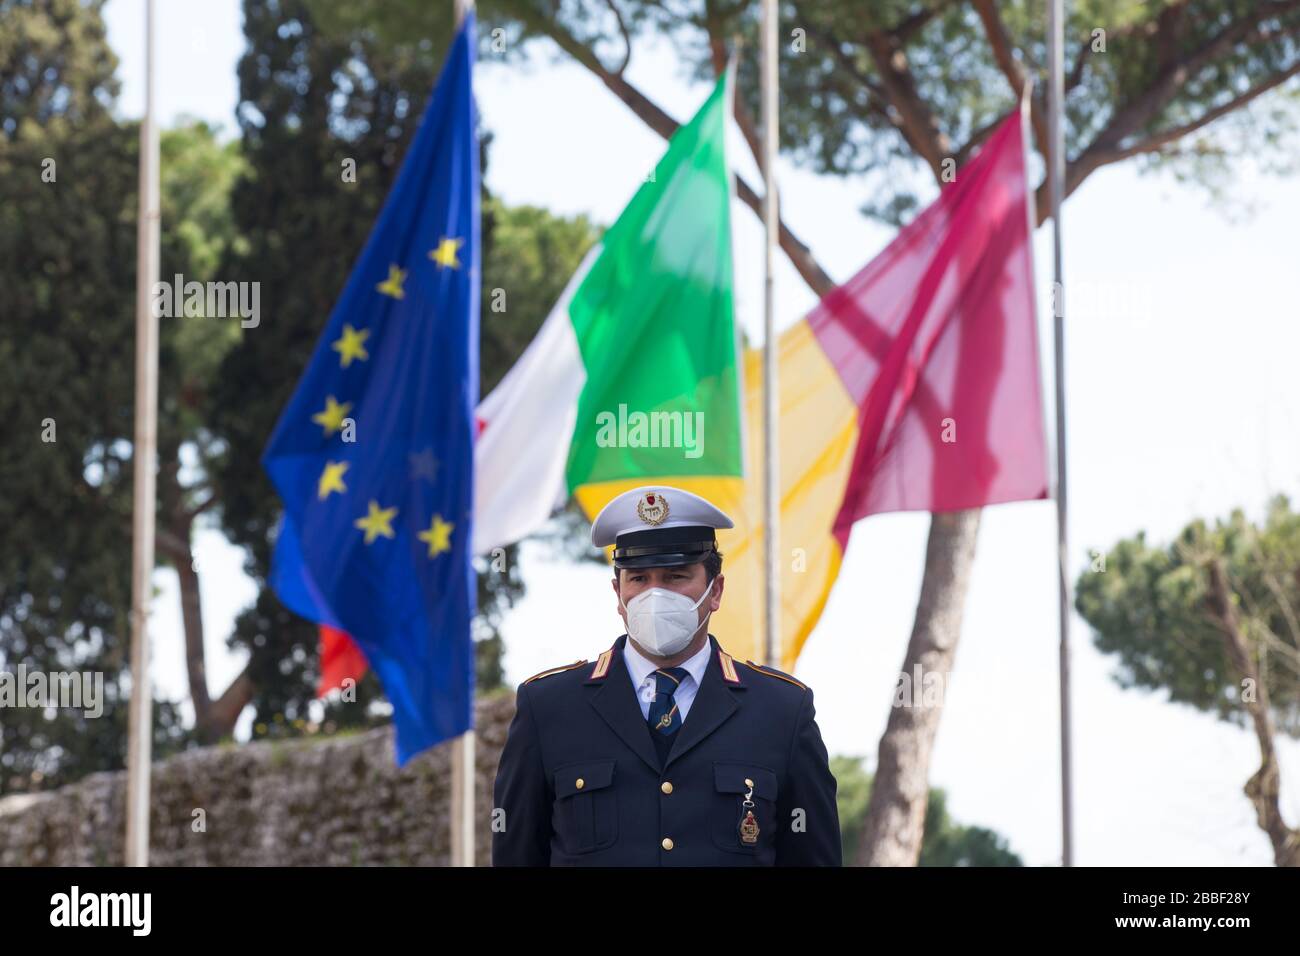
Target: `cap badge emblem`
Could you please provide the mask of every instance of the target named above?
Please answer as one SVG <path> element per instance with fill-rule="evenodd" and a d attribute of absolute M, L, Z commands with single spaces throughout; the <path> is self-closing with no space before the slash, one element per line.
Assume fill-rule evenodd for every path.
<path fill-rule="evenodd" d="M 653 492 L 645 492 L 639 500 L 636 507 L 637 515 L 644 523 L 652 525 L 659 525 L 668 517 L 669 511 L 668 501 L 661 493 Z"/>

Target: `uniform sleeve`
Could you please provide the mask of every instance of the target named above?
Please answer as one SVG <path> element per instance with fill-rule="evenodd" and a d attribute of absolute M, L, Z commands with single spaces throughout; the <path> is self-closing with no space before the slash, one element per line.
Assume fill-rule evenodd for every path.
<path fill-rule="evenodd" d="M 516 691 L 516 709 L 501 756 L 495 781 L 492 844 L 492 866 L 548 866 L 550 862 L 551 808 L 537 730 L 526 685 L 520 684 Z"/>
<path fill-rule="evenodd" d="M 777 831 L 776 866 L 842 866 L 842 850 L 836 798 L 837 784 L 830 770 L 828 755 L 815 719 L 813 692 L 809 688 L 800 708 L 788 763 L 788 782 L 779 799 L 780 824 Z"/>

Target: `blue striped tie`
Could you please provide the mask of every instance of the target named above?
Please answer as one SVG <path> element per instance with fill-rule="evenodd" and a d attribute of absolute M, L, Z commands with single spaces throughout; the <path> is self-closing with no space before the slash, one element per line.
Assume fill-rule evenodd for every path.
<path fill-rule="evenodd" d="M 664 669 L 657 669 L 654 673 L 656 684 L 656 694 L 650 706 L 647 721 L 652 732 L 671 738 L 680 727 L 682 722 L 680 711 L 674 699 L 675 692 L 689 672 L 680 666 Z"/>

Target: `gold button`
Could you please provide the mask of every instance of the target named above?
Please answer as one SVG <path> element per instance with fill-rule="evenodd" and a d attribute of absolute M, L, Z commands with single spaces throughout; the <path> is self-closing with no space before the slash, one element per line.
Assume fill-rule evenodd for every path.
<path fill-rule="evenodd" d="M 673 791 L 673 785 L 669 781 L 664 781 L 661 785 L 661 791 L 665 794 L 671 794 Z"/>
<path fill-rule="evenodd" d="M 746 778 L 744 782 L 746 786 L 752 788 L 754 785 L 752 779 Z"/>
<path fill-rule="evenodd" d="M 581 789 L 585 786 L 585 782 L 583 778 L 577 778 L 575 782 L 576 789 Z"/>
<path fill-rule="evenodd" d="M 661 844 L 664 850 L 668 850 L 669 851 L 673 849 L 674 844 L 672 839 L 666 837 L 662 840 Z"/>

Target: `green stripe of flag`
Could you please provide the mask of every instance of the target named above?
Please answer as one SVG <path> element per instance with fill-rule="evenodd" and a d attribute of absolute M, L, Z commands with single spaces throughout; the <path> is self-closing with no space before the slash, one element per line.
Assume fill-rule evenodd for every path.
<path fill-rule="evenodd" d="M 730 212 L 731 188 L 723 144 L 728 100 L 725 75 L 695 117 L 675 134 L 658 166 L 602 240 L 602 251 L 575 294 L 569 309 L 586 375 L 566 468 L 568 490 L 587 483 L 641 476 L 686 475 L 738 475 L 742 474 L 741 417 L 734 318 Z M 638 422 L 661 432 L 659 439 L 679 442 L 674 447 L 647 447 L 654 435 L 635 432 Z"/>

